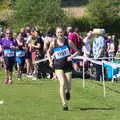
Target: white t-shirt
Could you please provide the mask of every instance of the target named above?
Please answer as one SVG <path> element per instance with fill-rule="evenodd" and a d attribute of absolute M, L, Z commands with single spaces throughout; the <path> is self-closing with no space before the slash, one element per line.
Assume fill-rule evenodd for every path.
<path fill-rule="evenodd" d="M 88 38 L 86 37 L 83 39 L 84 45 L 82 48 L 82 52 L 84 53 L 84 56 L 88 57 L 90 55 L 91 49 L 90 43 Z"/>

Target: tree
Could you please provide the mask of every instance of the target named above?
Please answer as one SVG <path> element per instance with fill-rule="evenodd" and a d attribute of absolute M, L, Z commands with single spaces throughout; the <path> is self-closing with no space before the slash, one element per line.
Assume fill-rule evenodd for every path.
<path fill-rule="evenodd" d="M 0 24 L 3 25 L 7 25 L 7 21 L 8 21 L 12 14 L 12 8 L 11 10 L 12 0 L 0 0 Z"/>
<path fill-rule="evenodd" d="M 10 8 L 12 4 L 12 0 L 0 0 L 0 10 L 9 9 L 10 9 Z"/>
<path fill-rule="evenodd" d="M 63 23 L 65 19 L 65 17 L 64 13 L 60 7 L 60 0 L 16 0 L 16 6 L 14 10 L 15 10 L 14 15 L 14 20 L 12 19 L 13 22 L 16 23 L 17 26 L 21 26 L 32 25 L 37 26 L 46 27 L 50 25 L 52 26 L 54 25 Z"/>
<path fill-rule="evenodd" d="M 120 4 L 116 4 L 120 2 L 117 0 L 92 0 L 92 2 L 88 5 L 87 10 L 88 14 L 87 14 L 90 21 L 91 26 L 93 24 L 97 26 L 102 27 L 110 25 L 114 23 L 119 17 L 119 6 Z"/>

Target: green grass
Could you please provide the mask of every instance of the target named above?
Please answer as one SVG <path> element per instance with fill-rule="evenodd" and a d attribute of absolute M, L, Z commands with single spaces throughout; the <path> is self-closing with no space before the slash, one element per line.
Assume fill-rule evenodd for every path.
<path fill-rule="evenodd" d="M 11 85 L 4 85 L 2 82 L 4 77 L 4 73 L 0 70 L 0 100 L 4 100 L 4 104 L 0 104 L 0 120 L 119 120 L 120 118 L 120 82 L 116 83 L 106 82 L 106 95 L 105 99 L 103 96 L 103 92 L 102 83 L 91 80 L 86 80 L 85 83 L 85 87 L 83 90 L 82 84 L 82 80 L 78 79 L 73 79 L 72 84 L 72 97 L 70 103 L 69 102 L 70 110 L 68 111 L 62 111 L 62 108 L 60 102 L 58 91 L 58 81 L 48 80 L 43 80 L 33 81 L 29 79 L 26 79 L 22 81 L 17 81 L 14 76 L 14 83 Z"/>

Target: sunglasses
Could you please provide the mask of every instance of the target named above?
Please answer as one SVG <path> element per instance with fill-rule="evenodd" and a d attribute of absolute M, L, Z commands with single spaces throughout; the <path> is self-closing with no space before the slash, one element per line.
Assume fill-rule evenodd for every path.
<path fill-rule="evenodd" d="M 11 33 L 5 33 L 8 34 L 13 34 Z"/>

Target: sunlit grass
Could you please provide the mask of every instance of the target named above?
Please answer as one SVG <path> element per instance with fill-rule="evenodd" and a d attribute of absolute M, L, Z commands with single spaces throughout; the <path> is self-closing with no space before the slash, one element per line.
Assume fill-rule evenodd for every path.
<path fill-rule="evenodd" d="M 106 86 L 106 97 L 103 97 L 103 89 L 102 82 L 97 82 L 93 80 L 85 80 L 85 88 L 83 88 L 82 81 L 82 79 L 76 78 L 78 79 L 73 79 L 72 84 L 72 96 L 69 104 L 70 110 L 66 112 L 62 111 L 62 107 L 60 101 L 58 89 L 59 88 L 58 83 L 58 81 L 53 80 L 45 79 L 34 81 L 30 80 L 32 79 L 25 78 L 21 81 L 16 80 L 16 78 L 14 75 L 14 81 L 12 85 L 7 85 L 3 84 L 4 76 L 4 72 L 0 71 L 0 100 L 4 100 L 4 104 L 0 104 L 0 120 L 67 120 L 65 119 L 72 120 L 119 120 L 120 116 L 120 87 L 120 83 L 105 82 Z"/>

